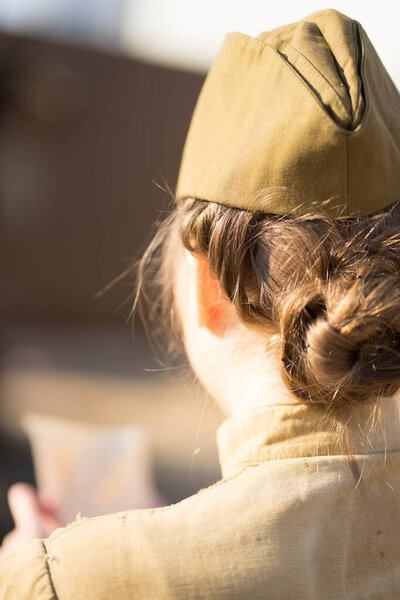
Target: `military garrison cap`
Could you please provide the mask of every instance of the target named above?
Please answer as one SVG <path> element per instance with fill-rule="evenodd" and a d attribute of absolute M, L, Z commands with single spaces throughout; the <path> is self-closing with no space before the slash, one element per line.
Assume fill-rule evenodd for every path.
<path fill-rule="evenodd" d="M 296 215 L 320 211 L 335 217 L 369 215 L 400 200 L 400 95 L 363 28 L 358 22 L 334 10 L 330 9 L 318 12 L 299 22 L 281 27 L 253 38 L 240 33 L 228 34 L 203 86 L 192 119 L 184 149 L 176 194 L 178 202 L 190 197 L 249 210 L 261 210 L 267 213 Z"/>

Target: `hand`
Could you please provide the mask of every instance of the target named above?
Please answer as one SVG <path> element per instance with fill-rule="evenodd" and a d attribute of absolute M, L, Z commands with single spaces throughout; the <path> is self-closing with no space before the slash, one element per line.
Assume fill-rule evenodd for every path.
<path fill-rule="evenodd" d="M 55 516 L 54 509 L 45 500 L 40 499 L 35 489 L 30 485 L 23 483 L 17 483 L 10 487 L 8 494 L 8 501 L 11 513 L 15 524 L 15 528 L 5 536 L 0 551 L 0 558 L 2 558 L 11 551 L 18 548 L 28 541 L 35 538 L 46 538 L 57 528 L 62 526 Z"/>

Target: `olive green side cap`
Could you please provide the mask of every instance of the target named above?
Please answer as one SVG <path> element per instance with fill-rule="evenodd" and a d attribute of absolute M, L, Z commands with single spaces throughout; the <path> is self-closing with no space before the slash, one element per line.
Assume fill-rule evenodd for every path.
<path fill-rule="evenodd" d="M 253 211 L 298 215 L 319 211 L 334 217 L 348 217 L 372 214 L 400 200 L 400 95 L 365 32 L 359 23 L 334 10 L 323 10 L 297 23 L 281 27 L 255 38 L 239 33 L 228 34 L 203 86 L 192 119 L 184 149 L 176 193 L 177 201 L 190 197 Z"/>

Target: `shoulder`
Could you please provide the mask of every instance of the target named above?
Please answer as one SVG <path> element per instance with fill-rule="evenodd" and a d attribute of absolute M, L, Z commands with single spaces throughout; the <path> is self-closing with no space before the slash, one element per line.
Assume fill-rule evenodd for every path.
<path fill-rule="evenodd" d="M 81 597 L 87 600 L 107 600 L 112 597 L 147 598 L 167 598 L 166 590 L 162 589 L 162 582 L 169 578 L 168 589 L 179 588 L 180 582 L 198 579 L 197 572 L 205 563 L 212 536 L 218 531 L 217 522 L 221 523 L 220 516 L 227 498 L 231 496 L 230 490 L 237 478 L 222 480 L 175 505 L 153 509 L 133 510 L 94 518 L 77 520 L 66 527 L 57 530 L 46 540 L 33 540 L 17 551 L 4 558 L 0 563 L 1 600 L 67 600 Z"/>

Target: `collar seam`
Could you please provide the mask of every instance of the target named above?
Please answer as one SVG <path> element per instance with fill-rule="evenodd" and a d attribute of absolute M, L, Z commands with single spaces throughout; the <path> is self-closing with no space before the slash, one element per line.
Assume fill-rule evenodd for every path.
<path fill-rule="evenodd" d="M 322 454 L 314 455 L 306 454 L 298 456 L 282 456 L 266 458 L 252 461 L 241 461 L 235 464 L 239 467 L 246 468 L 259 466 L 266 463 L 282 460 L 293 460 L 316 459 L 328 459 L 341 458 L 346 459 L 349 457 L 345 454 L 336 453 L 338 454 Z M 362 457 L 373 457 L 381 455 L 383 456 L 393 454 L 400 454 L 400 448 L 396 448 L 394 449 L 380 450 L 375 452 L 361 453 L 356 453 L 352 455 L 353 458 Z"/>

